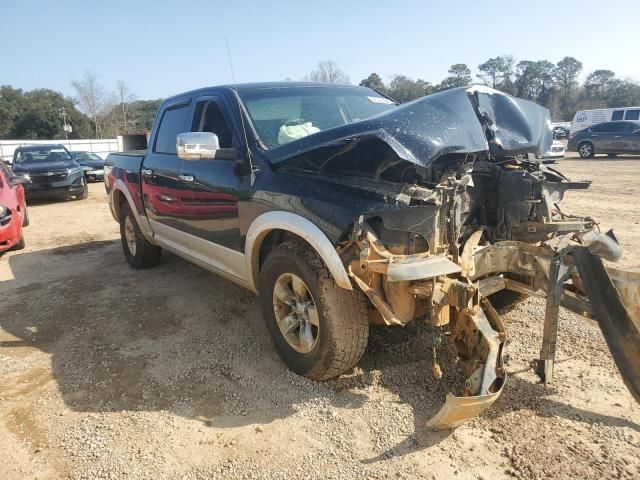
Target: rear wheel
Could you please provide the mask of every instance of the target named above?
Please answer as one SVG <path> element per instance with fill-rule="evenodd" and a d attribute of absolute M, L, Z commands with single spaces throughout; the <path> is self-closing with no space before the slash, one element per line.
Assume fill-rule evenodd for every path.
<path fill-rule="evenodd" d="M 578 148 L 578 152 L 582 158 L 591 158 L 593 157 L 595 152 L 593 144 L 590 142 L 584 142 L 580 144 Z"/>
<path fill-rule="evenodd" d="M 356 290 L 351 291 L 338 287 L 320 258 L 311 247 L 295 242 L 286 242 L 270 252 L 260 272 L 260 296 L 265 320 L 281 357 L 291 370 L 314 380 L 324 380 L 338 376 L 357 364 L 366 349 L 369 328 L 366 302 L 362 293 Z"/>
<path fill-rule="evenodd" d="M 141 269 L 155 266 L 159 263 L 161 254 L 161 248 L 148 242 L 142 233 L 128 204 L 125 204 L 120 211 L 120 228 L 121 238 L 124 254 L 129 264 L 136 269 Z"/>

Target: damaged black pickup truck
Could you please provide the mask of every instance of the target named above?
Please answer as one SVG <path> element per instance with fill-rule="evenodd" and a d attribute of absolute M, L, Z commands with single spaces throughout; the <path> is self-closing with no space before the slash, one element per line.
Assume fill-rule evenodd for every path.
<path fill-rule="evenodd" d="M 558 206 L 567 190 L 588 188 L 588 182 L 575 182 L 532 158 L 547 151 L 552 141 L 548 111 L 540 106 L 481 86 L 453 89 L 401 105 L 375 91 L 360 87 L 289 82 L 205 88 L 165 100 L 157 115 L 147 152 L 109 155 L 104 176 L 111 209 L 120 226 L 125 258 L 135 268 L 155 267 L 164 248 L 260 294 L 265 321 L 288 368 L 317 381 L 335 377 L 356 365 L 365 350 L 370 324 L 403 325 L 413 321 L 428 321 L 449 340 L 434 348 L 434 363 L 445 344 L 455 351 L 460 390 L 449 394 L 443 407 L 428 423 L 433 428 L 451 428 L 492 405 L 507 380 L 502 358 L 507 333 L 490 299 L 511 293 L 546 297 L 542 349 L 531 366 L 544 382 L 551 382 L 560 306 L 598 321 L 622 376 L 636 400 L 640 399 L 640 275 L 605 267 L 602 260 L 615 261 L 622 255 L 613 232 L 601 233 L 594 219 L 564 213 Z"/>

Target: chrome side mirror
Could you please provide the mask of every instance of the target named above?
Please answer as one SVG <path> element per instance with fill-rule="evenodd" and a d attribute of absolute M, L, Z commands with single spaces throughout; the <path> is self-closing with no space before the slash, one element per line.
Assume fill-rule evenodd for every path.
<path fill-rule="evenodd" d="M 216 134 L 208 132 L 190 132 L 177 135 L 176 151 L 179 158 L 183 160 L 210 160 L 215 158 L 216 152 L 220 149 L 219 140 Z"/>

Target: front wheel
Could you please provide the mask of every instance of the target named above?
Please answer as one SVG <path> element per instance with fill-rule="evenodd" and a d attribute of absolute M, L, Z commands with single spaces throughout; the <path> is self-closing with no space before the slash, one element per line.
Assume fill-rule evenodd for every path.
<path fill-rule="evenodd" d="M 23 219 L 22 226 L 23 227 L 29 226 L 30 222 L 29 212 L 28 211 L 28 207 L 25 206 Z"/>
<path fill-rule="evenodd" d="M 578 147 L 578 151 L 581 157 L 586 159 L 587 158 L 591 158 L 593 157 L 595 152 L 593 144 L 589 142 L 584 142 Z"/>
<path fill-rule="evenodd" d="M 77 194 L 75 199 L 80 200 L 88 198 L 88 185 L 86 179 L 87 178 L 83 176 L 81 184 L 83 188 L 83 190 L 78 196 Z"/>
<path fill-rule="evenodd" d="M 260 272 L 260 293 L 263 315 L 281 357 L 291 370 L 314 380 L 325 380 L 338 376 L 356 365 L 364 353 L 367 344 L 369 327 L 366 302 L 362 293 L 356 290 L 350 291 L 337 286 L 324 264 L 312 248 L 296 242 L 286 242 L 270 252 Z"/>
<path fill-rule="evenodd" d="M 121 238 L 124 254 L 128 263 L 135 269 L 141 269 L 155 266 L 160 262 L 161 248 L 148 242 L 142 233 L 136 220 L 128 204 L 125 204 L 120 212 L 120 228 Z"/>

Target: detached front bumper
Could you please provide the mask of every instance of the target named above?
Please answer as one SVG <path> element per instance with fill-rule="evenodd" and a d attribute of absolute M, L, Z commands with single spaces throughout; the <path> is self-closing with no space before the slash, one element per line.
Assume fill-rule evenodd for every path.
<path fill-rule="evenodd" d="M 613 260 L 620 257 L 620 250 L 613 234 L 601 234 L 592 230 L 579 233 L 571 232 L 537 245 L 512 241 L 501 241 L 488 246 L 478 246 L 483 232 L 479 230 L 468 238 L 456 263 L 450 257 L 424 254 L 394 254 L 388 251 L 371 230 L 365 228 L 356 242 L 360 255 L 348 262 L 349 272 L 356 285 L 367 295 L 378 312 L 382 323 L 389 325 L 404 325 L 415 318 L 425 315 L 435 327 L 441 327 L 450 338 L 464 379 L 464 389 L 456 395 L 449 393 L 443 407 L 427 424 L 432 429 L 453 428 L 490 407 L 499 396 L 507 379 L 502 357 L 506 334 L 499 316 L 486 297 L 502 289 L 543 297 L 547 299 L 542 346 L 539 358 L 532 362 L 532 368 L 546 384 L 552 381 L 558 321 L 559 306 L 598 321 L 620 372 L 631 393 L 640 401 L 640 275 L 605 268 L 600 257 Z M 434 375 L 441 375 L 434 346 Z M 510 273 L 526 280 L 522 282 L 511 280 Z"/>

